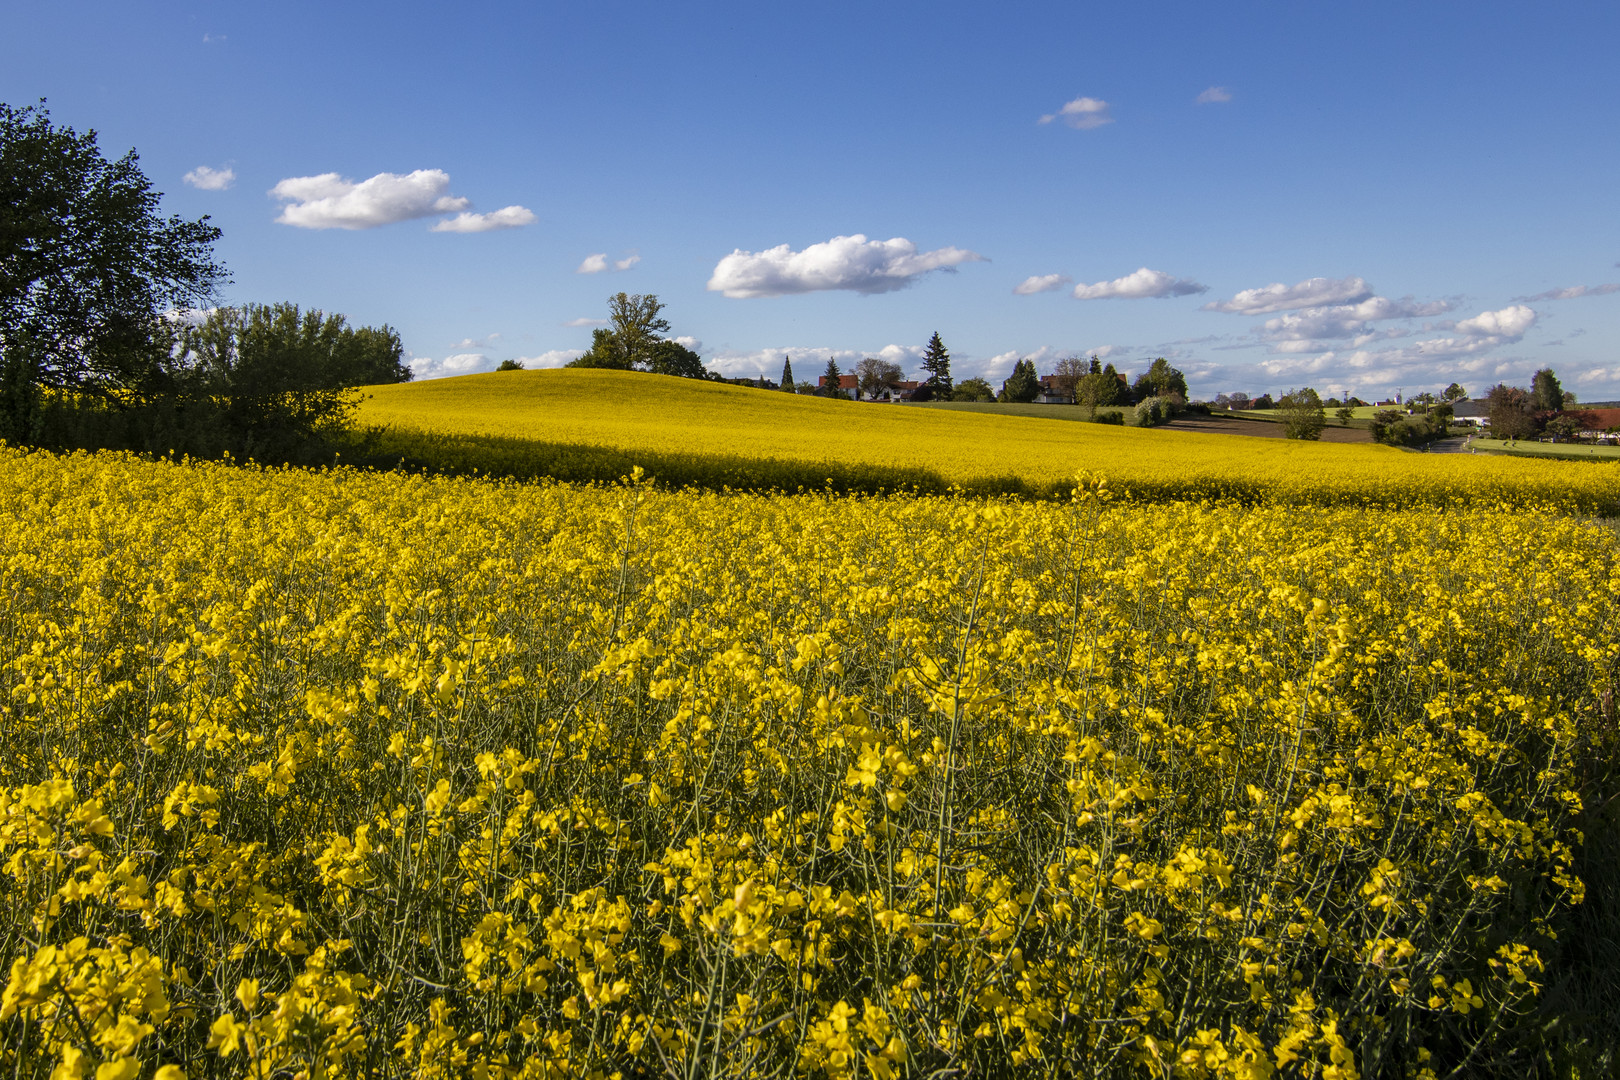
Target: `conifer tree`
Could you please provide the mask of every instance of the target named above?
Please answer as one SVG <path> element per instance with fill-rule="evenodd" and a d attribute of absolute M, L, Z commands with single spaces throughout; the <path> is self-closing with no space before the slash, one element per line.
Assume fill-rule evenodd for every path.
<path fill-rule="evenodd" d="M 822 377 L 823 383 L 817 390 L 823 396 L 840 396 L 839 380 L 842 374 L 836 362 L 835 358 L 829 357 L 826 369 Z"/>
<path fill-rule="evenodd" d="M 784 354 L 784 365 L 781 380 L 781 389 L 786 392 L 791 393 L 795 392 L 795 385 L 793 377 L 790 357 Z"/>
<path fill-rule="evenodd" d="M 953 388 L 953 383 L 950 371 L 950 356 L 938 332 L 935 330 L 927 345 L 924 358 L 921 366 L 928 374 L 927 382 L 934 390 L 936 397 L 948 399 Z"/>

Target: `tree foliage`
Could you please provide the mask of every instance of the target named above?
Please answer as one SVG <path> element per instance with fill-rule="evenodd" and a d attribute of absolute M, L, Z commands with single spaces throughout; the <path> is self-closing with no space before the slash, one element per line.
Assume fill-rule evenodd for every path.
<path fill-rule="evenodd" d="M 1051 388 L 1056 394 L 1076 400 L 1079 382 L 1091 373 L 1092 363 L 1077 355 L 1071 355 L 1057 361 L 1051 379 Z"/>
<path fill-rule="evenodd" d="M 699 355 L 680 342 L 659 336 L 670 330 L 670 324 L 661 314 L 665 306 L 656 295 L 619 292 L 608 299 L 610 326 L 593 330 L 591 348 L 584 354 L 569 363 L 569 367 L 649 372 L 687 378 L 708 378 L 712 375 L 703 365 Z"/>
<path fill-rule="evenodd" d="M 1138 377 L 1132 388 L 1133 395 L 1138 399 L 1153 396 L 1167 397 L 1173 395 L 1185 401 L 1188 396 L 1188 388 L 1184 374 L 1179 370 L 1171 366 L 1165 358 L 1161 357 L 1154 360 L 1148 370 Z"/>
<path fill-rule="evenodd" d="M 1319 440 L 1326 423 L 1325 409 L 1317 391 L 1309 387 L 1291 391 L 1278 400 L 1277 407 L 1282 416 L 1285 438 L 1312 441 Z"/>
<path fill-rule="evenodd" d="M 1097 407 L 1118 404 L 1129 392 L 1112 364 L 1100 365 L 1098 358 L 1094 356 L 1089 363 L 1089 372 L 1077 381 L 1075 393 L 1076 404 L 1087 408 L 1089 417 L 1095 418 Z"/>
<path fill-rule="evenodd" d="M 921 366 L 928 374 L 927 382 L 939 397 L 949 397 L 953 388 L 950 366 L 950 356 L 938 332 L 934 331 L 927 345 Z"/>
<path fill-rule="evenodd" d="M 1497 437 L 1507 439 L 1529 438 L 1535 436 L 1542 426 L 1535 416 L 1531 395 L 1522 388 L 1499 383 L 1486 394 L 1490 433 Z"/>
<path fill-rule="evenodd" d="M 842 374 L 835 358 L 829 356 L 828 362 L 817 390 L 818 396 L 837 397 L 844 396 L 840 386 Z"/>
<path fill-rule="evenodd" d="M 1536 371 L 1532 379 L 1530 391 L 1530 408 L 1535 411 L 1557 411 L 1563 409 L 1565 402 L 1565 395 L 1557 376 L 1551 368 L 1543 368 Z"/>
<path fill-rule="evenodd" d="M 855 371 L 859 392 L 869 397 L 875 397 L 886 391 L 892 391 L 903 380 L 904 372 L 897 363 L 877 357 L 864 357 L 856 363 Z"/>
<path fill-rule="evenodd" d="M 178 409 L 186 418 L 188 448 L 206 451 L 208 441 L 222 443 L 221 448 L 262 459 L 291 460 L 306 456 L 346 424 L 358 399 L 355 387 L 411 380 L 398 333 L 389 326 L 350 328 L 344 315 L 302 310 L 294 303 L 214 308 L 199 324 L 182 326 L 165 369 L 165 378 L 149 396 L 148 407 Z"/>
<path fill-rule="evenodd" d="M 140 170 L 134 149 L 115 162 L 102 158 L 93 129 L 82 134 L 53 124 L 43 104 L 17 109 L 0 102 L 0 393 L 5 396 L 2 437 L 27 438 L 36 432 L 42 390 L 100 394 L 141 387 L 152 374 L 166 332 L 159 322 L 163 312 L 205 307 L 229 277 L 211 249 L 221 232 L 204 217 L 195 221 L 159 216 L 160 197 Z"/>
<path fill-rule="evenodd" d="M 786 392 L 790 393 L 794 393 L 796 389 L 792 371 L 791 360 L 788 355 L 784 355 L 784 362 L 781 380 L 781 389 Z"/>
<path fill-rule="evenodd" d="M 1011 375 L 1004 383 L 998 401 L 1013 403 L 1031 403 L 1040 392 L 1039 378 L 1033 361 L 1027 357 L 1017 362 Z"/>
<path fill-rule="evenodd" d="M 993 402 L 995 398 L 995 392 L 993 388 L 985 379 L 978 377 L 972 377 L 956 383 L 949 400 L 965 402 Z"/>

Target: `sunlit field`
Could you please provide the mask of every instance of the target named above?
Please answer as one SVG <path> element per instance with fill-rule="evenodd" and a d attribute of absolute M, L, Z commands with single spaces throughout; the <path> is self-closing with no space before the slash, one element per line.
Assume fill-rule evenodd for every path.
<path fill-rule="evenodd" d="M 305 472 L 0 451 L 0 971 L 0 1074 L 25 1078 L 755 1076 L 1417 1077 L 1549 1073 L 1577 1059 L 1601 1076 L 1608 1041 L 1579 974 L 1586 846 L 1609 788 L 1616 659 L 1615 533 L 1607 523 L 1489 508 L 1451 512 L 1135 503 L 1089 475 L 1056 501 L 713 492 L 503 482 L 344 470 Z M 930 428 L 896 411 L 804 408 L 804 430 L 865 433 L 985 431 L 973 417 Z M 1076 443 L 1120 469 L 1127 450 L 1166 459 L 1181 442 L 1129 433 Z"/>
<path fill-rule="evenodd" d="M 965 491 L 1063 497 L 1077 469 L 1104 475 L 1117 490 L 1152 499 L 1217 499 L 1324 505 L 1486 505 L 1500 499 L 1603 513 L 1620 511 L 1620 473 L 1567 463 L 1427 455 L 1374 446 L 1336 445 L 1118 427 L 821 399 L 629 372 L 558 370 L 485 374 L 367 389 L 359 420 L 383 428 L 367 452 L 394 455 L 412 463 L 467 472 L 609 481 L 639 464 L 661 482 L 709 487 L 860 490 Z"/>

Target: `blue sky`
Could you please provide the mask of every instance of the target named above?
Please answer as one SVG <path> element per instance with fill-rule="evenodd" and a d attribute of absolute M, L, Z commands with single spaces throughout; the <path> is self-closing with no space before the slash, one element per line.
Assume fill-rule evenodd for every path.
<path fill-rule="evenodd" d="M 729 3 L 249 4 L 6 1 L 0 47 L 0 99 L 18 106 L 46 96 L 56 122 L 97 130 L 109 157 L 135 146 L 168 211 L 214 218 L 234 280 L 228 302 L 291 300 L 400 330 L 420 377 L 489 369 L 508 357 L 551 366 L 579 353 L 612 292 L 657 293 L 676 333 L 729 374 L 777 376 L 788 353 L 800 377 L 883 352 L 910 369 L 936 329 L 953 352 L 955 374 L 1004 378 L 1017 358 L 1097 353 L 1133 372 L 1161 354 L 1188 373 L 1195 393 L 1348 387 L 1365 396 L 1462 384 L 1474 392 L 1550 365 L 1584 401 L 1620 397 L 1620 4 L 1608 3 L 1113 4 Z"/>

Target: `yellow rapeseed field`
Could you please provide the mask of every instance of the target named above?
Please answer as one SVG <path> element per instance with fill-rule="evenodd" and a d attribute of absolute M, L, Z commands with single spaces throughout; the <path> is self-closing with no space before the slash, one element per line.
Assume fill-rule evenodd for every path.
<path fill-rule="evenodd" d="M 495 373 L 368 388 L 358 416 L 362 423 L 387 428 L 380 445 L 419 463 L 516 475 L 609 480 L 640 464 L 659 480 L 703 486 L 821 488 L 829 478 L 841 489 L 910 488 L 1064 495 L 1078 469 L 1104 476 L 1117 490 L 1148 498 L 1215 499 L 1362 506 L 1477 505 L 1505 498 L 1610 514 L 1620 513 L 1620 471 L 1584 463 L 1518 460 L 1482 455 L 1433 455 L 1368 445 L 1327 444 L 1049 421 L 813 398 L 641 373 L 566 369 Z"/>
<path fill-rule="evenodd" d="M 1552 934 L 1584 895 L 1577 873 L 1585 795 L 1611 747 L 1617 602 L 1614 529 L 1604 522 L 1486 508 L 1449 512 L 1146 503 L 1115 497 L 1094 470 L 1062 501 L 662 491 L 641 482 L 585 487 L 366 473 L 275 470 L 0 451 L 0 1075 L 34 1078 L 1110 1076 L 1351 1079 L 1512 1073 L 1537 1066 L 1540 995 L 1560 946 Z M 1108 432 L 1069 447 L 1147 446 L 1147 435 Z M 974 418 L 941 417 L 939 431 L 977 432 Z"/>

